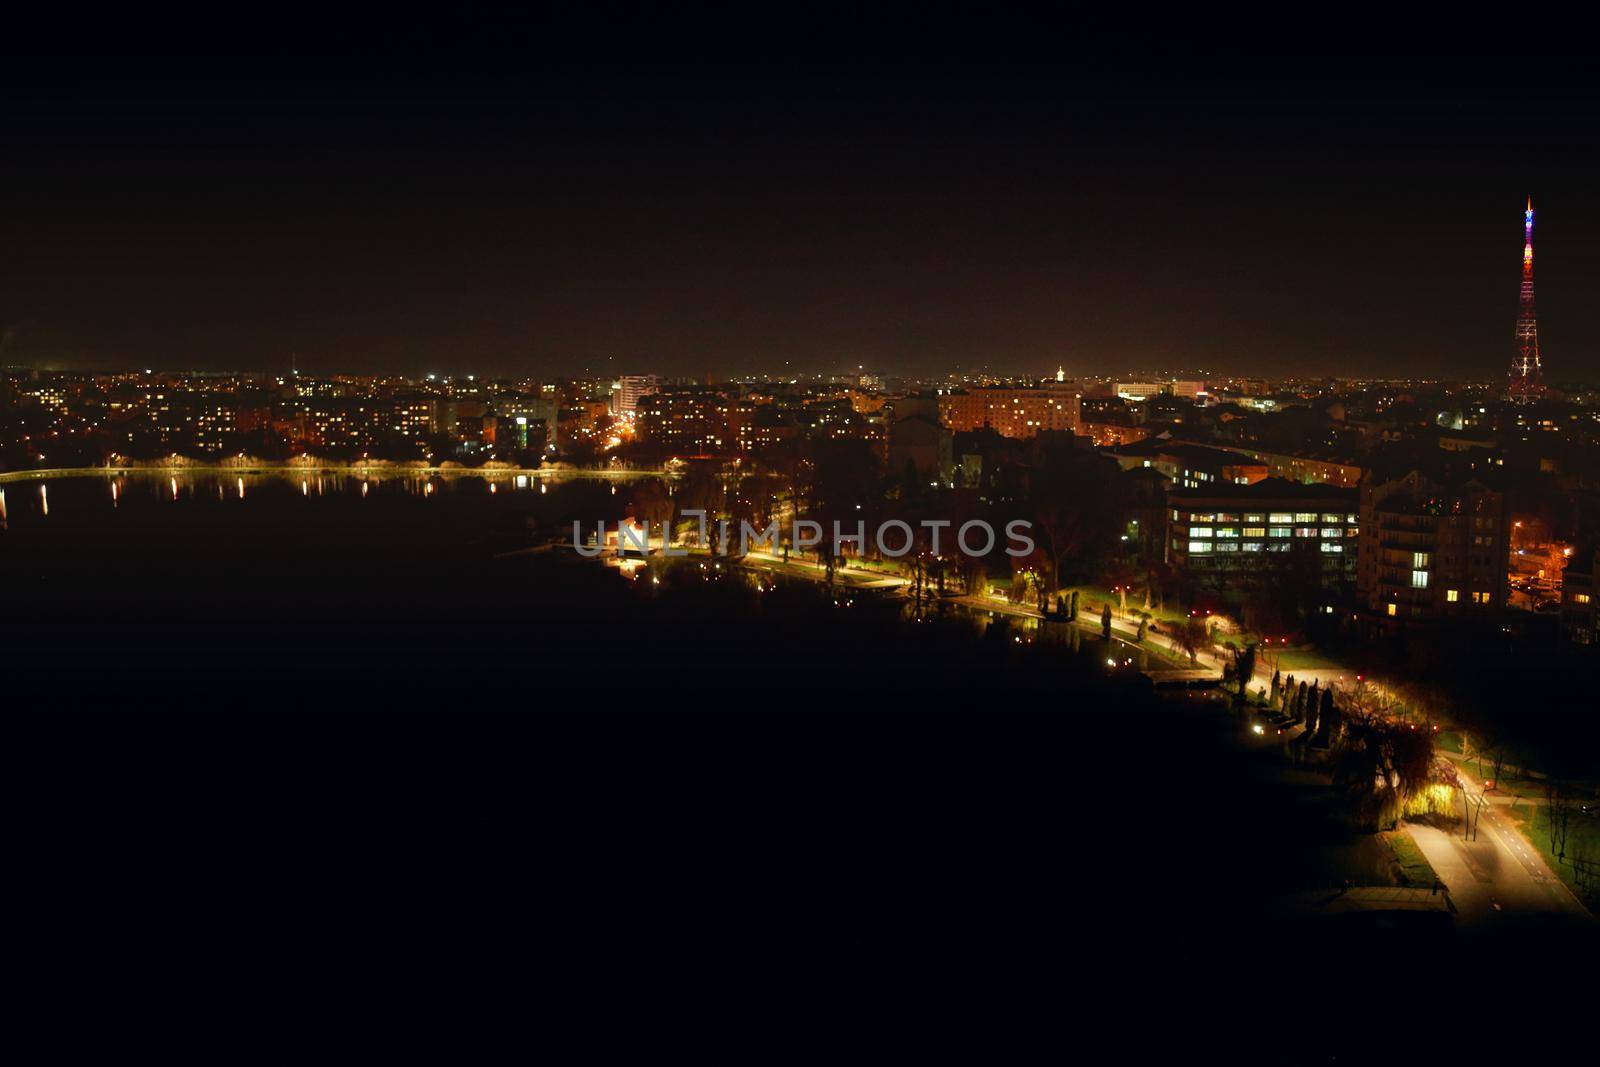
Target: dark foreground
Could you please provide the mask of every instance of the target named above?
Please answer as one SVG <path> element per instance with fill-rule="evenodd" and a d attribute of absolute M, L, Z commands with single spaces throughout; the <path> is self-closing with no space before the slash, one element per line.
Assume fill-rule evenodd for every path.
<path fill-rule="evenodd" d="M 1048 657 L 946 625 L 904 626 L 865 608 L 837 609 L 795 589 L 757 607 L 735 586 L 694 582 L 647 597 L 594 570 L 495 556 L 490 536 L 450 552 L 434 528 L 390 524 L 381 543 L 341 518 L 320 530 L 172 529 L 59 548 L 62 537 L 5 557 L 6 578 L 58 585 L 7 616 L 4 682 L 8 707 L 9 880 L 24 891 L 5 919 L 23 1044 L 55 1059 L 227 1059 L 272 1048 L 299 1059 L 379 1058 L 786 1062 L 1333 1062 L 1565 1044 L 1595 997 L 1594 930 L 1514 921 L 1467 931 L 1443 916 L 1345 920 L 1286 919 L 1271 906 L 1278 895 L 1318 884 L 1325 826 L 1309 826 L 1221 712 L 1159 703 L 1087 658 Z"/>

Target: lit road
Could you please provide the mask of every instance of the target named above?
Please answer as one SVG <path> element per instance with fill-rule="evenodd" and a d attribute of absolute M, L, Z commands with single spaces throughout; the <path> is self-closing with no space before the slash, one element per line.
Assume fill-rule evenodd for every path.
<path fill-rule="evenodd" d="M 1500 916 L 1554 915 L 1590 919 L 1589 913 L 1551 870 L 1533 846 L 1525 840 L 1509 819 L 1491 806 L 1485 808 L 1477 825 L 1477 840 L 1463 842 L 1459 828 L 1453 833 L 1414 823 L 1403 824 L 1447 888 L 1463 922 L 1481 922 Z M 1482 786 L 1457 765 L 1468 794 L 1481 796 Z"/>

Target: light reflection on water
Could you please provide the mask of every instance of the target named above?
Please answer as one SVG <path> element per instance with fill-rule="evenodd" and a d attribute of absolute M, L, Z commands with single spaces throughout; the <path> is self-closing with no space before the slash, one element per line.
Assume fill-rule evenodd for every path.
<path fill-rule="evenodd" d="M 15 492 L 8 502 L 5 486 L 0 486 L 0 529 L 45 520 L 55 511 L 62 516 L 80 516 L 158 501 L 170 505 L 210 500 L 213 506 L 254 505 L 265 498 L 348 497 L 354 499 L 410 497 L 423 498 L 508 494 L 529 499 L 549 493 L 552 481 L 558 494 L 563 486 L 590 479 L 581 473 L 542 477 L 509 472 L 475 472 L 471 474 L 399 473 L 375 477 L 371 472 L 318 474 L 315 478 L 290 472 L 200 472 L 192 473 L 120 471 L 101 476 L 73 475 L 39 482 L 33 506 L 16 507 Z M 623 480 L 651 478 L 659 475 L 643 473 Z M 616 494 L 615 479 L 610 479 L 610 493 Z"/>

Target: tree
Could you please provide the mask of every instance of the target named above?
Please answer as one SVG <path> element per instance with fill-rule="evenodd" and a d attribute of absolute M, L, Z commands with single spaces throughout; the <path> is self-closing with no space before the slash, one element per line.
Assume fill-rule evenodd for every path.
<path fill-rule="evenodd" d="M 1141 618 L 1136 635 L 1136 643 L 1143 645 L 1147 635 L 1148 623 L 1148 618 Z"/>
<path fill-rule="evenodd" d="M 1269 704 L 1277 704 L 1280 691 L 1280 674 L 1278 670 L 1274 668 L 1270 683 Z"/>
<path fill-rule="evenodd" d="M 1322 691 L 1318 715 L 1318 728 L 1316 744 L 1320 747 L 1328 747 L 1337 740 L 1337 729 L 1339 724 L 1340 714 L 1334 702 L 1332 688 Z"/>
<path fill-rule="evenodd" d="M 1565 858 L 1574 797 L 1557 778 L 1549 778 L 1546 783 L 1545 795 L 1546 799 L 1545 811 L 1546 825 L 1550 843 L 1550 851 L 1560 859 Z"/>
<path fill-rule="evenodd" d="M 1101 615 L 1101 628 L 1103 640 L 1109 641 L 1111 639 L 1112 627 L 1112 616 L 1110 604 L 1108 601 L 1104 606 Z"/>
<path fill-rule="evenodd" d="M 1046 590 L 1053 591 L 1061 586 L 1063 565 L 1070 559 L 1087 570 L 1096 566 L 1119 542 L 1123 509 L 1121 505 L 1122 483 L 1117 465 L 1095 454 L 1072 447 L 1041 447 L 1027 476 L 1026 498 L 1041 580 Z"/>
<path fill-rule="evenodd" d="M 1204 620 L 1191 616 L 1185 620 L 1183 624 L 1174 634 L 1174 638 L 1180 649 L 1188 655 L 1192 664 L 1196 662 L 1199 652 L 1208 652 L 1212 647 L 1212 639 L 1211 632 Z"/>
<path fill-rule="evenodd" d="M 1253 677 L 1256 654 L 1256 645 L 1250 644 L 1235 652 L 1234 664 L 1238 685 L 1238 689 L 1235 698 L 1235 707 L 1242 708 L 1246 702 L 1248 687 Z"/>
<path fill-rule="evenodd" d="M 862 509 L 881 500 L 877 469 L 877 456 L 868 442 L 857 439 L 816 441 L 812 443 L 812 475 L 805 516 L 822 525 L 822 535 L 816 548 L 820 563 L 824 566 L 829 587 L 833 585 L 836 568 L 841 554 L 835 553 L 833 533 L 836 523 L 842 532 L 853 532 L 858 523 L 864 520 Z"/>
<path fill-rule="evenodd" d="M 1352 719 L 1345 742 L 1335 749 L 1334 784 L 1352 800 L 1360 824 L 1372 828 L 1396 825 L 1408 802 L 1422 794 L 1431 784 L 1451 785 L 1453 773 L 1447 776 L 1436 764 L 1431 733 L 1373 717 Z M 1327 721 L 1337 724 L 1339 712 L 1327 702 Z"/>
<path fill-rule="evenodd" d="M 676 502 L 668 485 L 660 479 L 651 478 L 639 483 L 632 494 L 631 506 L 636 519 L 649 524 L 652 535 L 658 531 L 670 529 L 676 510 Z"/>

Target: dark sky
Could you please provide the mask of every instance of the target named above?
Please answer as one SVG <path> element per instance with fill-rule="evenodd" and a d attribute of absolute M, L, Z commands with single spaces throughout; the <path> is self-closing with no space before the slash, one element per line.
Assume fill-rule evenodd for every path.
<path fill-rule="evenodd" d="M 1250 373 L 1498 375 L 1512 354 L 1524 195 L 1536 197 L 1541 333 L 1548 375 L 1561 380 L 1600 373 L 1600 104 L 1582 81 L 1484 79 L 1482 62 L 1284 58 L 1269 67 L 1131 60 L 1115 53 L 1006 64 L 954 54 L 907 61 L 689 54 L 591 57 L 547 50 L 514 57 L 456 52 L 424 62 L 341 58 L 81 61 L 67 74 L 45 60 L 8 67 L 0 113 L 0 322 L 13 330 L 3 361 L 90 367 L 287 368 L 293 353 L 309 371 L 571 374 L 583 369 L 720 375 L 866 367 L 889 371 L 1122 372 L 1156 367 Z"/>

